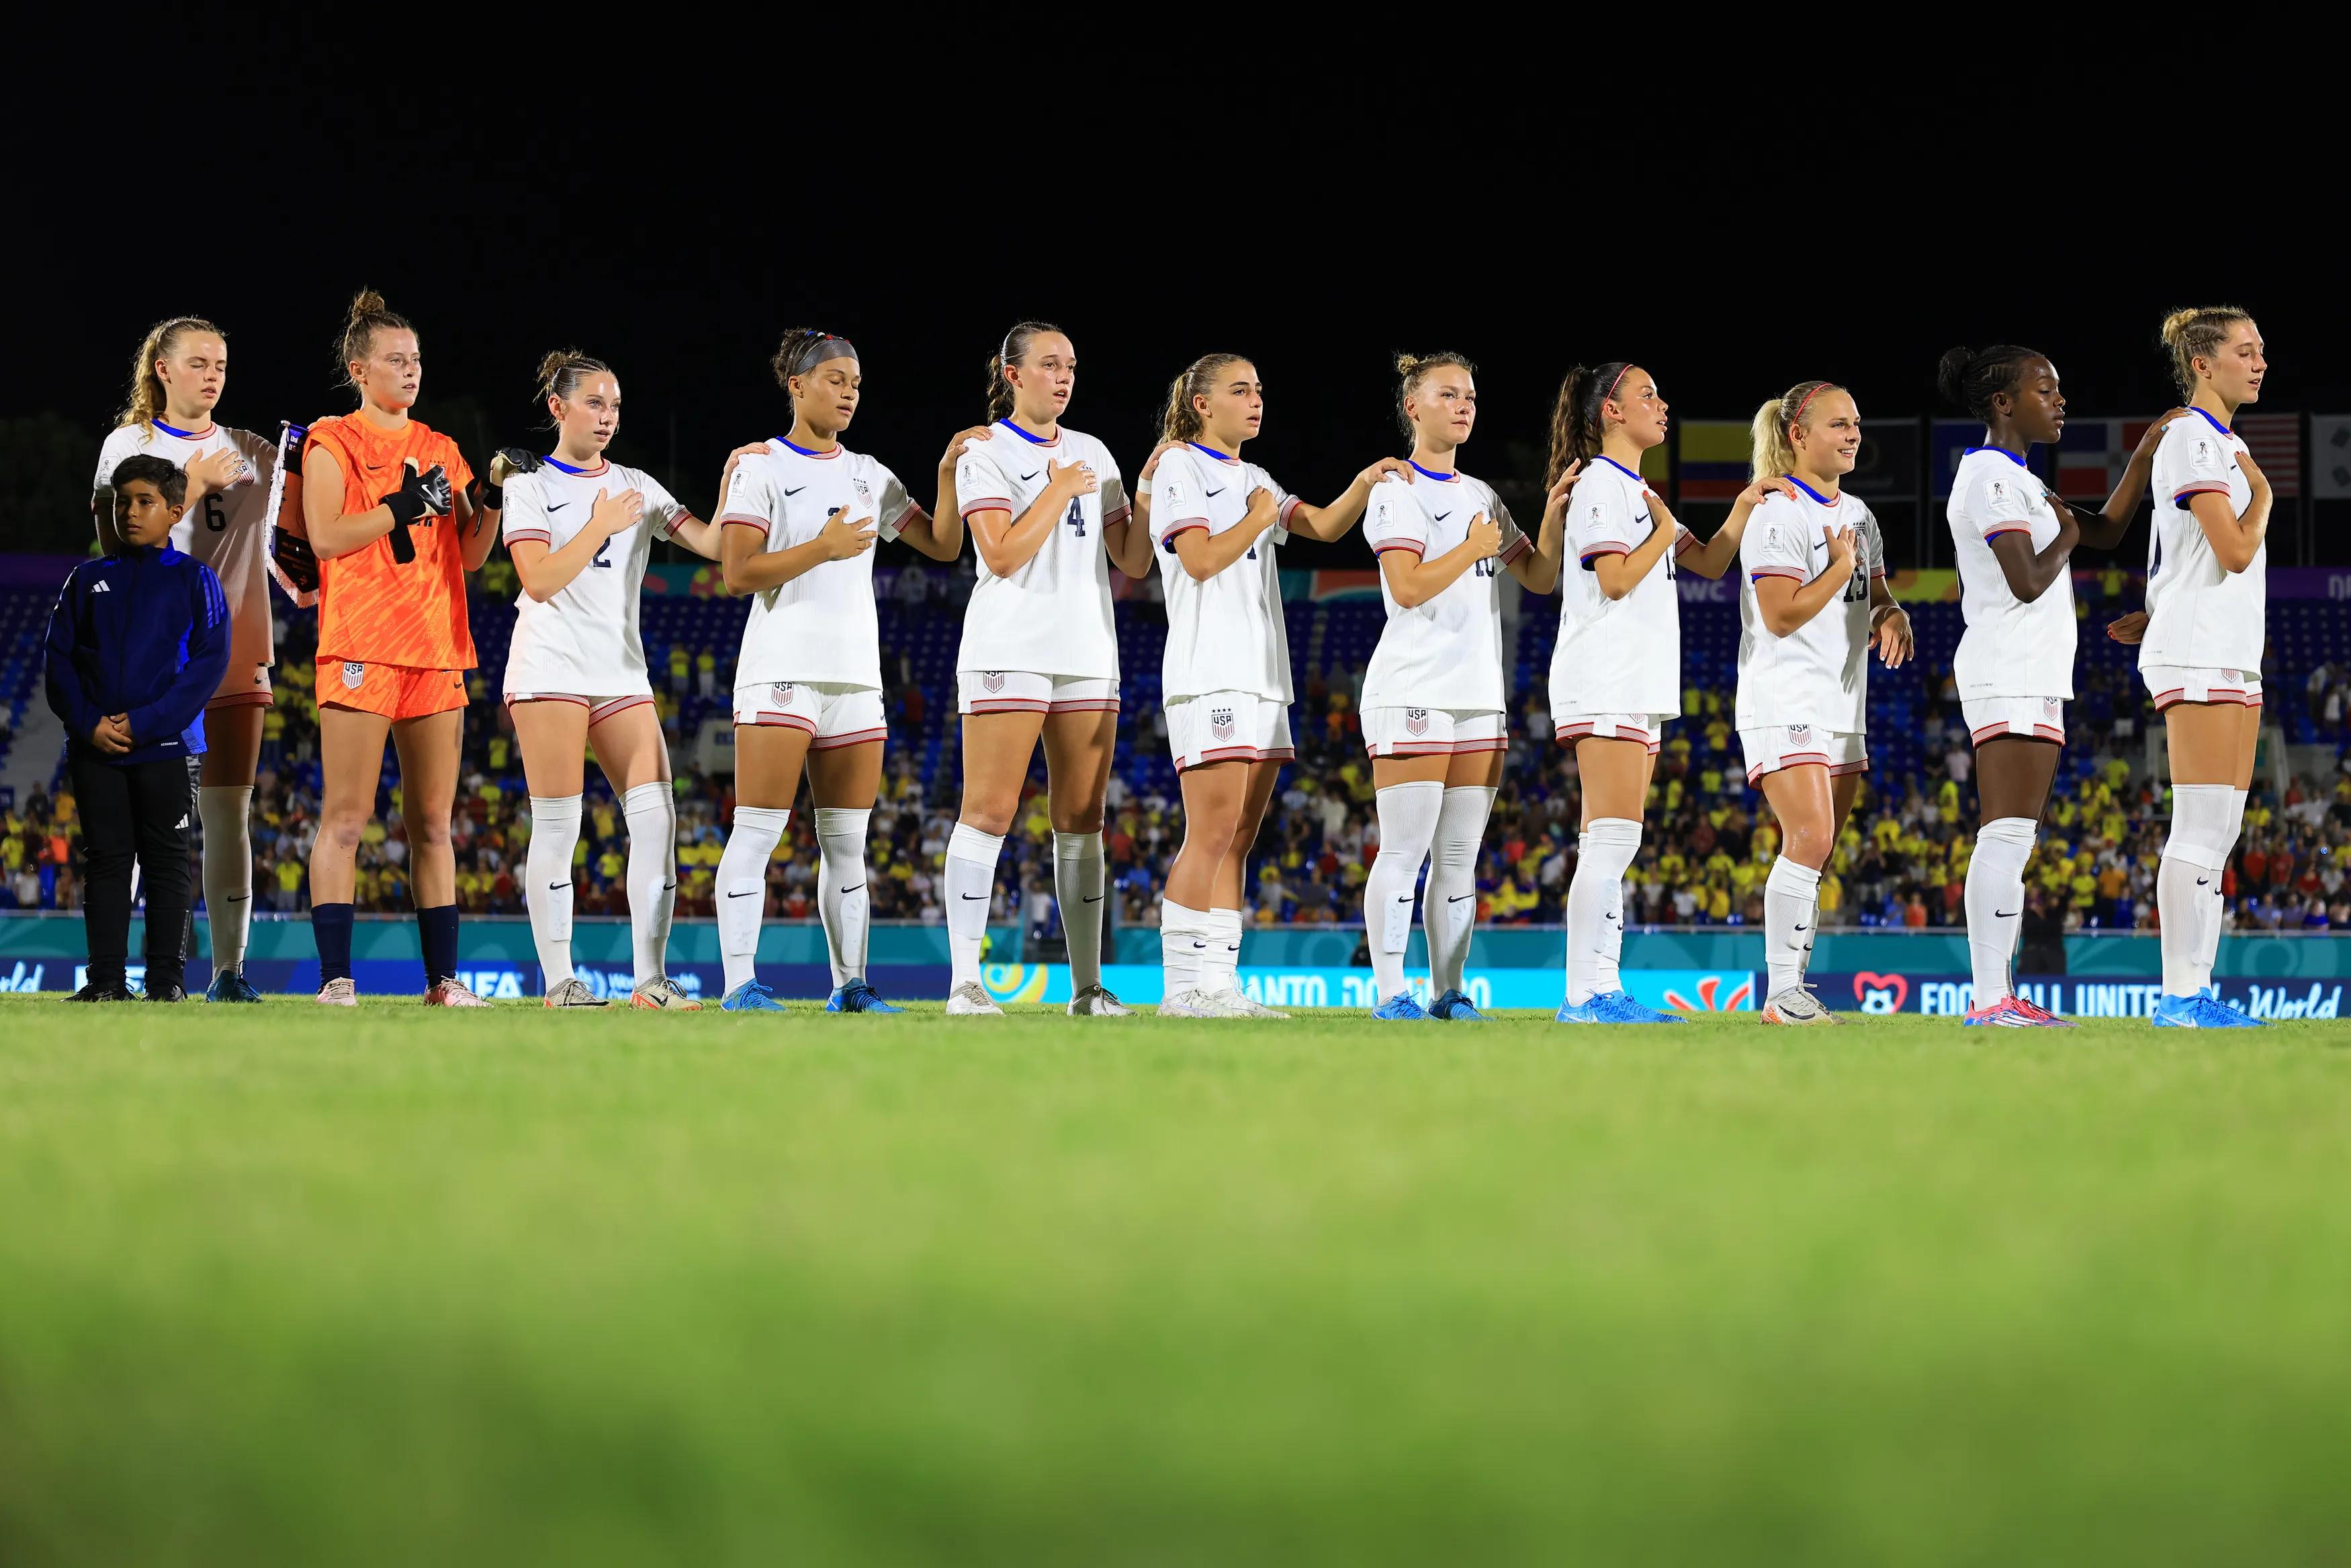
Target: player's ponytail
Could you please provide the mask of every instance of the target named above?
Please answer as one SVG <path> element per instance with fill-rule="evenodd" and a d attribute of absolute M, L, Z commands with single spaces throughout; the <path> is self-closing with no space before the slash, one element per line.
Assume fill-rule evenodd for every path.
<path fill-rule="evenodd" d="M 608 365 L 575 348 L 550 351 L 540 361 L 537 373 L 539 394 L 542 401 L 569 401 L 577 390 L 580 382 L 591 376 L 613 373 Z"/>
<path fill-rule="evenodd" d="M 1231 366 L 1249 362 L 1241 356 L 1226 353 L 1212 353 L 1196 359 L 1174 379 L 1163 415 L 1160 437 L 1162 442 L 1186 442 L 1196 441 L 1204 430 L 1204 421 L 1193 400 L 1212 394 L 1219 374 Z"/>
<path fill-rule="evenodd" d="M 2160 339 L 2171 354 L 2175 379 L 2184 397 L 2192 397 L 2196 389 L 2195 358 L 2215 357 L 2236 322 L 2252 320 L 2249 313 L 2235 306 L 2175 310 L 2165 318 L 2160 329 Z"/>
<path fill-rule="evenodd" d="M 1554 400 L 1545 487 L 1557 480 L 1573 463 L 1590 462 L 1599 454 L 1604 430 L 1603 410 L 1634 364 L 1618 360 L 1595 367 L 1576 366 L 1568 372 Z"/>
<path fill-rule="evenodd" d="M 1023 363 L 1034 337 L 1046 334 L 1061 334 L 1061 329 L 1049 323 L 1032 320 L 1020 322 L 1007 333 L 998 353 L 990 357 L 987 369 L 987 417 L 992 422 L 1010 416 L 1015 405 L 1014 390 L 1005 373 L 1008 367 Z"/>
<path fill-rule="evenodd" d="M 179 317 L 158 322 L 148 330 L 131 362 L 129 400 L 116 420 L 118 427 L 139 425 L 152 433 L 154 422 L 166 408 L 166 394 L 155 368 L 159 360 L 171 357 L 182 337 L 192 333 L 214 335 L 225 340 L 226 334 L 209 321 L 193 317 Z"/>
<path fill-rule="evenodd" d="M 1416 440 L 1416 433 L 1405 407 L 1429 373 L 1441 367 L 1458 367 L 1475 377 L 1476 368 L 1465 356 L 1450 351 L 1439 351 L 1426 355 L 1398 354 L 1394 362 L 1399 379 L 1396 411 L 1400 428 L 1408 447 Z"/>
<path fill-rule="evenodd" d="M 1754 416 L 1751 426 L 1750 479 L 1782 477 L 1795 472 L 1795 456 L 1792 439 L 1793 431 L 1809 426 L 1807 416 L 1821 391 L 1841 389 L 1836 383 L 1816 379 L 1799 383 L 1781 397 L 1763 403 Z"/>
<path fill-rule="evenodd" d="M 2014 388 L 2027 361 L 2043 357 L 2036 350 L 2014 345 L 1995 345 L 1978 351 L 1958 347 L 1946 351 L 1938 364 L 1937 380 L 1938 390 L 1949 403 L 1988 423 L 1995 413 L 1994 398 Z"/>
<path fill-rule="evenodd" d="M 362 288 L 352 298 L 336 347 L 337 368 L 355 390 L 360 380 L 350 372 L 350 364 L 364 362 L 371 353 L 373 338 L 377 331 L 415 331 L 411 322 L 389 309 L 381 295 L 371 288 Z"/>

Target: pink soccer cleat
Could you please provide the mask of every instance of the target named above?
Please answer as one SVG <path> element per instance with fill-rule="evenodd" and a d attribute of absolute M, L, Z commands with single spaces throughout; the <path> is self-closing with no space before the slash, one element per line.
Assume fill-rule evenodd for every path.
<path fill-rule="evenodd" d="M 2032 1027 L 2074 1027 L 2016 996 L 2009 995 L 1989 1005 L 1968 1012 L 1963 1020 L 1963 1026 Z"/>

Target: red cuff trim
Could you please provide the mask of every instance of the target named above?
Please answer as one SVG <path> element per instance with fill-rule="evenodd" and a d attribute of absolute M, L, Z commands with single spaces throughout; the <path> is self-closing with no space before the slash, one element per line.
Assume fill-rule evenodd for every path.
<path fill-rule="evenodd" d="M 1677 556 L 1680 554 L 1692 548 L 1698 547 L 1698 542 L 1695 535 L 1683 529 L 1674 548 L 1674 553 Z"/>
<path fill-rule="evenodd" d="M 977 511 L 992 509 L 1005 511 L 1008 514 L 1012 511 L 1012 503 L 1008 498 L 986 498 L 978 500 L 965 502 L 961 507 L 961 515 L 967 518 Z"/>
<path fill-rule="evenodd" d="M 1209 524 L 1204 519 L 1186 519 L 1179 522 L 1166 530 L 1162 536 L 1161 547 L 1171 554 L 1175 553 L 1175 540 L 1181 534 L 1191 531 L 1209 531 Z"/>
<path fill-rule="evenodd" d="M 1417 556 L 1425 556 L 1425 545 L 1420 541 L 1395 540 L 1374 545 L 1374 554 L 1378 555 L 1395 551 L 1407 551 Z"/>
<path fill-rule="evenodd" d="M 743 526 L 755 528 L 764 536 L 769 533 L 769 521 L 752 514 L 728 514 L 720 518 L 721 526 Z"/>
<path fill-rule="evenodd" d="M 1778 567 L 1768 567 L 1751 571 L 1750 575 L 1750 583 L 1767 576 L 1785 577 L 1802 584 L 1810 580 L 1801 573 L 1791 568 Z"/>
<path fill-rule="evenodd" d="M 1621 545 L 1608 545 L 1583 553 L 1580 558 L 1583 569 L 1592 569 L 1593 561 L 1608 555 L 1629 556 L 1629 548 Z"/>
<path fill-rule="evenodd" d="M 1132 513 L 1132 506 L 1123 505 L 1110 514 L 1105 515 L 1102 520 L 1102 525 L 1106 527 L 1128 520 Z"/>
<path fill-rule="evenodd" d="M 1286 527 L 1293 514 L 1303 503 L 1301 498 L 1293 495 L 1282 504 L 1278 514 L 1278 523 Z"/>
<path fill-rule="evenodd" d="M 2177 503 L 2184 503 L 2187 497 L 2199 493 L 2214 493 L 2225 496 L 2228 493 L 2228 486 L 2217 484 L 2200 484 L 2185 487 L 2175 493 L 2173 499 Z"/>
<path fill-rule="evenodd" d="M 1987 544 L 1993 538 L 2003 534 L 2021 532 L 2030 534 L 2030 524 L 2019 522 L 2010 522 L 1997 524 L 1983 531 Z"/>
<path fill-rule="evenodd" d="M 1521 536 L 1510 546 L 1504 549 L 1499 557 L 1503 565 L 1508 565 L 1531 550 L 1532 545 L 1525 538 Z"/>
<path fill-rule="evenodd" d="M 504 542 L 509 545 L 528 541 L 551 545 L 551 535 L 546 532 L 526 529 L 517 529 L 506 534 Z"/>

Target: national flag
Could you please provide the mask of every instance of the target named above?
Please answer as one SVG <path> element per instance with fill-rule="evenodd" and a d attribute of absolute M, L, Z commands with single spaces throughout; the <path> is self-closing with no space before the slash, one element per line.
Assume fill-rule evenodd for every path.
<path fill-rule="evenodd" d="M 2270 484 L 2275 499 L 2298 498 L 2301 494 L 2301 416 L 2296 413 L 2241 413 L 2232 427 L 2245 441 L 2252 458 Z"/>
<path fill-rule="evenodd" d="M 1733 421 L 1687 421 L 1679 425 L 1678 497 L 1684 502 L 1701 500 L 1728 502 L 1736 498 L 1750 481 L 1751 426 Z M 1658 448 L 1645 455 L 1644 474 L 1655 486 L 1657 478 L 1648 473 L 1648 457 L 1655 455 Z"/>
<path fill-rule="evenodd" d="M 2056 493 L 2068 500 L 2103 503 L 2121 479 L 2130 457 L 2152 421 L 2141 419 L 2069 417 L 2056 452 Z"/>

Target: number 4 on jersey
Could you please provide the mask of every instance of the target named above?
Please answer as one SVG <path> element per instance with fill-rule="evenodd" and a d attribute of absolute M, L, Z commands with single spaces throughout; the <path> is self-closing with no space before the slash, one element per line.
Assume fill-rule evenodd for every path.
<path fill-rule="evenodd" d="M 1072 497 L 1066 522 L 1073 530 L 1075 537 L 1086 537 L 1085 523 L 1081 497 Z"/>

